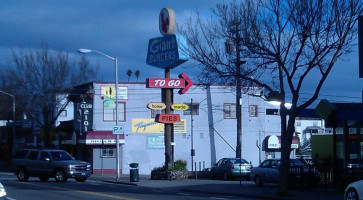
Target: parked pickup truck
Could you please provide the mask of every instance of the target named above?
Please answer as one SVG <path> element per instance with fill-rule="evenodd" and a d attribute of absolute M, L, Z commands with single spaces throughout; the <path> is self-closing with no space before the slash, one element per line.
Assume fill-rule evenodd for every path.
<path fill-rule="evenodd" d="M 37 177 L 42 181 L 46 181 L 53 176 L 57 182 L 65 182 L 69 178 L 74 178 L 78 182 L 84 182 L 91 174 L 91 165 L 87 162 L 75 160 L 70 154 L 65 151 L 61 150 L 35 149 L 21 149 L 16 152 L 12 160 L 12 164 L 11 169 L 17 176 L 18 180 L 23 181 L 27 181 L 30 176 Z"/>

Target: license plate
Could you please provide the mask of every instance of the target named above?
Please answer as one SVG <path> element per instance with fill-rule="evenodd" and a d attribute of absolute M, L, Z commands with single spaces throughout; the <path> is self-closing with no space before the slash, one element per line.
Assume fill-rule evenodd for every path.
<path fill-rule="evenodd" d="M 82 175 L 87 175 L 84 173 L 82 173 Z"/>
<path fill-rule="evenodd" d="M 246 170 L 246 166 L 242 166 L 243 171 L 245 168 Z"/>

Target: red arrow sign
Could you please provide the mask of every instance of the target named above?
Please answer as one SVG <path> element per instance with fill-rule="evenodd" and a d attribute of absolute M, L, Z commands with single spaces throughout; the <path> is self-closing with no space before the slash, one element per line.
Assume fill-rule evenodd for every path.
<path fill-rule="evenodd" d="M 189 79 L 185 73 L 183 73 L 178 76 L 182 79 L 164 78 L 149 78 L 146 80 L 147 88 L 176 88 L 181 89 L 179 92 L 179 94 L 184 94 L 193 84 L 193 82 Z"/>
<path fill-rule="evenodd" d="M 179 75 L 179 77 L 184 79 L 186 83 L 185 87 L 179 91 L 179 94 L 183 94 L 187 92 L 186 91 L 193 85 L 193 82 L 189 79 L 185 73 L 183 73 Z"/>
<path fill-rule="evenodd" d="M 180 117 L 179 114 L 158 114 L 156 117 L 156 121 L 162 123 L 175 123 L 180 121 Z"/>
<path fill-rule="evenodd" d="M 162 78 L 148 78 L 147 81 L 147 87 L 150 88 L 185 88 L 185 81 L 184 79 L 180 79 Z"/>

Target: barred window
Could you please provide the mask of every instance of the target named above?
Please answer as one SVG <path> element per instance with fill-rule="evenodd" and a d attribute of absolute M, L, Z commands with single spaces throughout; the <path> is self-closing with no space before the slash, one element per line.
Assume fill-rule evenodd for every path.
<path fill-rule="evenodd" d="M 116 154 L 115 148 L 102 148 L 101 151 L 101 157 L 104 158 L 115 157 L 115 152 Z"/>
<path fill-rule="evenodd" d="M 250 105 L 249 108 L 249 116 L 252 117 L 257 117 L 258 115 L 258 106 L 256 105 Z"/>
<path fill-rule="evenodd" d="M 110 103 L 105 101 L 104 104 L 104 109 L 103 113 L 104 117 L 104 121 L 115 121 L 116 119 L 116 109 L 114 105 L 114 104 L 110 106 L 109 104 Z M 125 121 L 126 115 L 126 103 L 124 102 L 118 102 L 118 121 Z"/>
<path fill-rule="evenodd" d="M 234 103 L 225 103 L 223 107 L 224 114 L 224 118 L 229 119 L 235 119 L 236 117 L 236 104 Z"/>

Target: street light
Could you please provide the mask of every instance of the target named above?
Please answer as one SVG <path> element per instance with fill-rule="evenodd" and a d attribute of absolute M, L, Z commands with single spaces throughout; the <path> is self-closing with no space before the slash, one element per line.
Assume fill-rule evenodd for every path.
<path fill-rule="evenodd" d="M 15 123 L 15 96 L 6 92 L 0 90 L 0 93 L 2 93 L 11 97 L 12 97 L 12 107 L 13 123 Z M 12 153 L 15 153 L 15 142 L 16 138 L 15 131 L 15 124 L 13 124 L 13 142 Z"/>
<path fill-rule="evenodd" d="M 93 52 L 104 56 L 114 61 L 115 61 L 115 99 L 116 117 L 116 126 L 118 126 L 118 80 L 117 61 L 117 57 L 112 57 L 106 54 L 96 50 L 84 49 L 79 49 L 78 52 L 84 54 Z M 116 149 L 117 153 L 116 158 L 116 171 L 117 169 L 116 176 L 116 180 L 118 180 L 120 176 L 119 171 L 120 171 L 119 158 L 119 134 L 116 134 Z"/>

